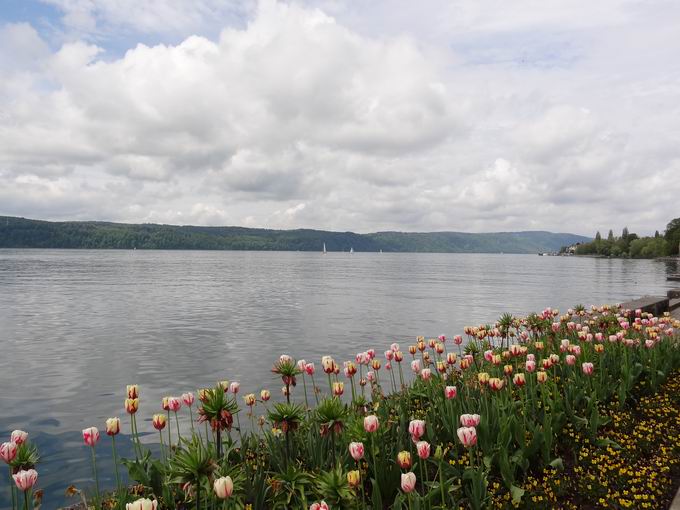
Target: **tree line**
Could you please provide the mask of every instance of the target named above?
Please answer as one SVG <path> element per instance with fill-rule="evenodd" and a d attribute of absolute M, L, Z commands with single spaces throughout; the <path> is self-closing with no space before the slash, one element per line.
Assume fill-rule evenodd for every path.
<path fill-rule="evenodd" d="M 610 228 L 607 237 L 603 238 L 598 230 L 593 241 L 579 245 L 576 249 L 576 255 L 597 255 L 611 257 L 634 258 L 652 258 L 675 255 L 679 255 L 680 239 L 680 218 L 675 218 L 669 222 L 663 235 L 657 230 L 653 236 L 641 237 L 634 233 L 629 232 L 628 227 L 624 228 L 620 236 L 616 237 Z"/>

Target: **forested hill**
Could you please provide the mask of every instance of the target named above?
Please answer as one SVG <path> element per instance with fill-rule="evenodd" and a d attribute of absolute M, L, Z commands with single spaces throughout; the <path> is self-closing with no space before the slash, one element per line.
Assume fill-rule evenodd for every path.
<path fill-rule="evenodd" d="M 539 231 L 491 233 L 470 233 L 448 232 L 420 233 L 385 232 L 362 234 L 305 229 L 289 230 L 276 230 L 233 227 L 212 227 L 147 224 L 129 224 L 102 222 L 52 222 L 12 217 L 0 216 L 0 248 L 150 249 L 247 250 L 320 251 L 325 243 L 328 251 L 347 251 L 352 248 L 356 251 L 413 252 L 530 253 L 558 251 L 560 247 L 591 240 L 583 236 Z"/>

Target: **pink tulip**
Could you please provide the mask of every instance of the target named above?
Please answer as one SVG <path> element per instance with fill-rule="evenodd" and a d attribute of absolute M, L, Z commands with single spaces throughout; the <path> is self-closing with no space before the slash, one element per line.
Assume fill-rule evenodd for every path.
<path fill-rule="evenodd" d="M 305 366 L 305 371 L 307 375 L 312 376 L 315 372 L 315 366 L 313 362 L 309 363 L 308 362 Z"/>
<path fill-rule="evenodd" d="M 603 340 L 603 334 L 599 332 L 595 334 L 595 340 L 599 342 L 602 342 Z"/>
<path fill-rule="evenodd" d="M 413 439 L 414 442 L 416 442 L 424 435 L 426 427 L 426 422 L 423 420 L 411 420 L 409 424 L 408 430 Z"/>
<path fill-rule="evenodd" d="M 526 359 L 529 361 L 535 361 L 535 355 L 533 354 L 527 354 Z"/>
<path fill-rule="evenodd" d="M 83 430 L 82 433 L 83 439 L 86 445 L 92 447 L 96 445 L 100 438 L 100 434 L 97 427 L 90 427 Z"/>
<path fill-rule="evenodd" d="M 421 378 L 425 381 L 427 381 L 431 379 L 431 370 L 428 368 L 424 368 L 420 373 Z"/>
<path fill-rule="evenodd" d="M 557 332 L 558 331 L 560 327 L 560 323 L 558 322 L 553 322 L 551 326 L 553 332 Z"/>
<path fill-rule="evenodd" d="M 329 506 L 328 505 L 325 501 L 320 501 L 322 502 L 316 502 L 311 505 L 310 504 L 309 510 L 329 510 Z"/>
<path fill-rule="evenodd" d="M 11 441 L 9 442 L 5 442 L 0 445 L 0 457 L 4 462 L 8 464 L 12 462 L 16 456 L 18 445 Z"/>
<path fill-rule="evenodd" d="M 388 361 L 388 362 L 385 363 L 385 369 L 387 370 L 391 370 L 392 368 L 392 363 Z"/>
<path fill-rule="evenodd" d="M 582 370 L 584 374 L 588 376 L 592 375 L 594 371 L 594 367 L 593 363 L 587 362 L 586 362 L 582 364 Z"/>
<path fill-rule="evenodd" d="M 477 441 L 477 435 L 475 427 L 462 427 L 457 429 L 457 434 L 459 439 L 464 447 L 468 448 L 476 445 Z"/>
<path fill-rule="evenodd" d="M 365 452 L 363 443 L 359 442 L 351 442 L 349 445 L 349 451 L 352 457 L 356 461 L 358 461 L 364 457 Z"/>
<path fill-rule="evenodd" d="M 27 441 L 28 433 L 22 430 L 15 430 L 11 433 L 11 437 L 10 440 L 18 445 L 20 445 Z"/>
<path fill-rule="evenodd" d="M 416 448 L 418 455 L 421 459 L 425 459 L 429 458 L 430 454 L 431 447 L 429 443 L 426 441 L 420 441 L 416 443 Z"/>
<path fill-rule="evenodd" d="M 403 492 L 408 493 L 412 492 L 415 488 L 416 484 L 416 476 L 414 472 L 405 473 L 401 474 L 401 488 Z"/>
<path fill-rule="evenodd" d="M 415 374 L 419 374 L 419 373 L 421 369 L 421 364 L 420 360 L 413 360 L 411 363 L 411 369 Z"/>
<path fill-rule="evenodd" d="M 167 404 L 170 411 L 176 412 L 180 409 L 181 405 L 181 401 L 179 398 L 175 397 L 168 397 L 168 399 Z"/>
<path fill-rule="evenodd" d="M 535 371 L 536 367 L 536 362 L 533 360 L 527 360 L 525 364 L 525 367 L 527 372 L 532 373 Z"/>
<path fill-rule="evenodd" d="M 492 350 L 486 350 L 484 353 L 484 359 L 488 362 L 492 362 L 494 354 Z"/>
<path fill-rule="evenodd" d="M 213 484 L 214 491 L 216 495 L 219 499 L 226 499 L 231 497 L 234 488 L 232 479 L 228 476 L 227 476 L 216 479 Z"/>
<path fill-rule="evenodd" d="M 481 418 L 479 414 L 464 414 L 460 416 L 460 422 L 463 427 L 475 427 L 479 425 Z"/>
<path fill-rule="evenodd" d="M 376 381 L 375 380 L 375 372 L 373 371 L 368 371 L 366 375 L 366 379 L 370 382 Z"/>
<path fill-rule="evenodd" d="M 576 357 L 573 355 L 567 355 L 565 359 L 567 365 L 571 366 L 575 365 L 576 361 Z"/>
<path fill-rule="evenodd" d="M 390 347 L 390 349 L 394 352 L 396 352 L 400 350 L 400 347 L 398 343 L 392 343 Z"/>
<path fill-rule="evenodd" d="M 385 352 L 384 350 L 384 355 L 387 361 L 391 361 L 392 360 L 394 355 L 394 351 L 390 350 L 386 350 Z"/>
<path fill-rule="evenodd" d="M 27 470 L 21 470 L 17 473 L 12 475 L 16 485 L 18 489 L 24 492 L 30 490 L 34 486 L 37 481 L 38 475 L 37 471 L 33 469 Z"/>
<path fill-rule="evenodd" d="M 364 427 L 365 431 L 371 433 L 377 431 L 377 430 L 379 426 L 379 421 L 377 416 L 373 415 L 369 415 L 365 417 L 364 422 Z"/>
<path fill-rule="evenodd" d="M 195 400 L 194 394 L 190 392 L 188 393 L 183 393 L 182 396 L 182 400 L 186 406 L 191 407 Z"/>
<path fill-rule="evenodd" d="M 373 360 L 375 357 L 375 349 L 368 349 L 366 352 L 369 357 L 369 360 Z"/>
<path fill-rule="evenodd" d="M 654 340 L 649 339 L 645 341 L 645 347 L 649 349 L 653 348 L 655 344 Z"/>
<path fill-rule="evenodd" d="M 446 386 L 444 390 L 446 399 L 452 399 L 456 397 L 457 395 L 457 390 L 456 386 Z"/>
<path fill-rule="evenodd" d="M 280 364 L 287 364 L 292 363 L 293 359 L 292 357 L 286 354 L 284 354 L 280 356 L 279 361 Z"/>
<path fill-rule="evenodd" d="M 306 360 L 302 359 L 297 361 L 297 367 L 301 372 L 305 372 Z"/>

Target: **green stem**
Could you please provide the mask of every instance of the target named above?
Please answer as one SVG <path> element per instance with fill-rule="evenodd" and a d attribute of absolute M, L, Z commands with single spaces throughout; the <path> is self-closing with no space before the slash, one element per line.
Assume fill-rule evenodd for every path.
<path fill-rule="evenodd" d="M 167 413 L 167 419 L 168 439 L 168 446 L 170 453 L 172 450 L 171 431 L 170 415 L 170 411 L 168 408 Z"/>
<path fill-rule="evenodd" d="M 446 504 L 444 488 L 443 466 L 443 460 L 440 459 L 439 473 L 440 483 L 440 487 L 442 502 L 442 508 L 446 508 Z"/>
<path fill-rule="evenodd" d="M 200 479 L 197 479 L 196 488 L 196 510 L 200 510 Z"/>
<path fill-rule="evenodd" d="M 314 394 L 317 406 L 319 404 L 318 393 L 317 388 L 315 384 L 314 377 L 313 375 L 310 375 L 310 377 L 312 381 Z"/>
<path fill-rule="evenodd" d="M 190 417 L 191 429 L 193 433 L 194 431 L 194 424 L 192 408 L 193 407 L 189 406 Z"/>
<path fill-rule="evenodd" d="M 29 509 L 28 504 L 28 492 L 26 489 L 24 492 L 24 509 L 27 510 Z"/>
<path fill-rule="evenodd" d="M 178 446 L 181 439 L 180 427 L 179 426 L 178 415 L 176 411 L 173 413 L 175 414 L 177 430 L 178 434 Z"/>
<path fill-rule="evenodd" d="M 101 508 L 101 501 L 100 497 L 98 477 L 96 465 L 96 458 L 94 445 L 92 448 L 91 446 L 93 472 L 95 481 L 96 508 Z"/>
<path fill-rule="evenodd" d="M 12 469 L 11 465 L 8 465 L 9 471 L 10 489 L 11 493 L 12 505 L 12 510 L 15 510 L 17 505 L 15 485 L 12 474 Z"/>
<path fill-rule="evenodd" d="M 371 448 L 373 460 L 373 465 L 375 480 L 375 490 L 380 494 L 379 482 L 378 479 L 378 469 L 375 448 L 375 440 L 372 434 L 371 436 Z"/>
<path fill-rule="evenodd" d="M 303 372 L 302 377 L 304 390 L 305 402 L 305 408 L 307 412 L 309 409 L 308 399 L 306 383 L 306 379 Z"/>
<path fill-rule="evenodd" d="M 115 444 L 115 436 L 112 435 L 112 450 L 114 462 L 115 473 L 118 493 L 118 502 L 122 496 L 122 488 L 120 480 L 117 454 Z"/>

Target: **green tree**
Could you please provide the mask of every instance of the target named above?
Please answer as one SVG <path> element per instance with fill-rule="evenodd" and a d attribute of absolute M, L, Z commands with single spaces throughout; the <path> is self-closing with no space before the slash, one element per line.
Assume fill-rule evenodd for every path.
<path fill-rule="evenodd" d="M 602 239 L 601 235 L 599 231 L 598 230 L 595 237 L 595 241 L 601 241 Z"/>
<path fill-rule="evenodd" d="M 679 254 L 680 237 L 680 218 L 676 218 L 667 223 L 666 230 L 664 236 L 665 240 L 670 244 L 670 253 L 675 255 Z"/>

